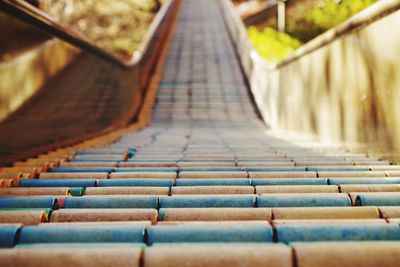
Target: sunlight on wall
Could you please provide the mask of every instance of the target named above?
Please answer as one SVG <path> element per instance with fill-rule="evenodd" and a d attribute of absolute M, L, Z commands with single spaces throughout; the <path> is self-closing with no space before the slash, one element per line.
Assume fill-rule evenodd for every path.
<path fill-rule="evenodd" d="M 0 64 L 0 122 L 9 114 L 14 111 L 24 103 L 28 99 L 36 93 L 47 80 L 61 70 L 79 54 L 79 50 L 58 40 L 53 39 L 22 55 L 13 59 L 12 61 L 5 62 Z"/>

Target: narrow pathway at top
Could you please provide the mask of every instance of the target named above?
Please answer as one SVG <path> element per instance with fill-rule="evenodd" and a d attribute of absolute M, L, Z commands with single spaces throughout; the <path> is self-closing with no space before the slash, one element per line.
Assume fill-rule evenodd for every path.
<path fill-rule="evenodd" d="M 130 145 L 160 148 L 166 146 L 177 152 L 202 150 L 209 160 L 219 158 L 236 160 L 236 155 L 231 148 L 244 146 L 254 149 L 260 148 L 262 150 L 271 143 L 263 132 L 265 126 L 257 116 L 250 100 L 240 66 L 223 20 L 218 1 L 204 1 L 188 0 L 183 3 L 164 69 L 164 76 L 159 88 L 152 126 L 143 131 L 126 136 L 118 145 Z M 141 143 L 137 143 L 140 136 Z"/>

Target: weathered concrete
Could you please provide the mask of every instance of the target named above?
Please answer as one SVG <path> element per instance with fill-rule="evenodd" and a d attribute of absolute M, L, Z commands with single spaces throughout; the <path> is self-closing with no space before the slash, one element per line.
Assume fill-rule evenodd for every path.
<path fill-rule="evenodd" d="M 396 101 L 400 96 L 400 64 L 398 58 L 400 51 L 400 32 L 394 29 L 400 28 L 400 1 L 396 0 L 381 1 L 343 24 L 307 44 L 290 57 L 275 65 L 269 64 L 259 56 L 250 43 L 243 25 L 227 1 L 222 1 L 227 23 L 237 47 L 256 102 L 265 121 L 273 130 L 283 130 L 316 136 L 321 141 L 329 144 L 338 143 L 352 149 L 367 152 L 397 160 L 400 147 L 400 108 Z"/>
<path fill-rule="evenodd" d="M 40 90 L 47 81 L 76 58 L 80 50 L 66 43 L 55 39 L 52 39 L 40 45 L 28 52 L 24 53 L 10 61 L 0 63 L 0 121 L 5 118 L 19 107 L 28 99 Z"/>

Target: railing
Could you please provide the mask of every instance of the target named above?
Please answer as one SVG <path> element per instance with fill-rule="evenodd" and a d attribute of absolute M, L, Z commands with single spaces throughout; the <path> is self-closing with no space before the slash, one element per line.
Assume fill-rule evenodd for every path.
<path fill-rule="evenodd" d="M 244 24 L 236 14 L 230 1 L 223 0 L 221 6 L 225 16 L 225 21 L 235 44 L 246 76 L 249 81 L 252 93 L 265 122 L 272 130 L 294 132 L 312 136 L 329 145 L 340 145 L 352 150 L 370 153 L 376 156 L 381 156 L 396 162 L 400 161 L 400 112 L 397 101 L 400 95 L 400 66 L 398 58 L 398 49 L 400 42 L 400 20 L 400 0 L 381 0 L 337 27 L 321 35 L 303 46 L 292 55 L 276 64 L 267 62 L 259 55 L 250 42 Z"/>
<path fill-rule="evenodd" d="M 135 119 L 138 114 L 148 84 L 166 37 L 171 27 L 178 6 L 179 0 L 166 0 L 152 22 L 148 31 L 138 49 L 129 60 L 125 61 L 116 57 L 58 23 L 41 11 L 20 0 L 2 0 L 0 4 L 0 10 L 18 18 L 58 38 L 79 48 L 81 52 L 77 59 L 64 70 L 48 81 L 39 92 L 5 120 L 0 123 L 0 161 L 9 162 L 20 159 L 73 142 L 86 139 L 89 135 L 109 129 L 123 126 Z"/>
<path fill-rule="evenodd" d="M 36 26 L 50 34 L 76 46 L 84 50 L 102 58 L 112 63 L 124 68 L 129 68 L 134 66 L 139 63 L 151 47 L 154 39 L 158 37 L 156 33 L 160 31 L 160 27 L 170 11 L 174 1 L 172 0 L 168 0 L 162 7 L 154 19 L 149 29 L 137 50 L 129 60 L 123 60 L 113 55 L 89 41 L 82 36 L 55 21 L 52 17 L 39 9 L 22 0 L 4 0 L 0 2 L 0 9 L 18 18 Z"/>

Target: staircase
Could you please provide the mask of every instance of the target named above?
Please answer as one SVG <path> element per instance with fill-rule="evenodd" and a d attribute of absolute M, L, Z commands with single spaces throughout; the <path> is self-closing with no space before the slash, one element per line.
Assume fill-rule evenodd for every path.
<path fill-rule="evenodd" d="M 400 167 L 386 161 L 317 144 L 270 134 L 259 118 L 249 95 L 234 48 L 225 26 L 218 1 L 185 0 L 182 4 L 173 37 L 170 43 L 162 80 L 159 85 L 151 125 L 139 131 L 133 126 L 66 148 L 59 149 L 0 170 L 0 209 L 0 266 L 289 266 L 397 266 L 400 259 Z"/>

